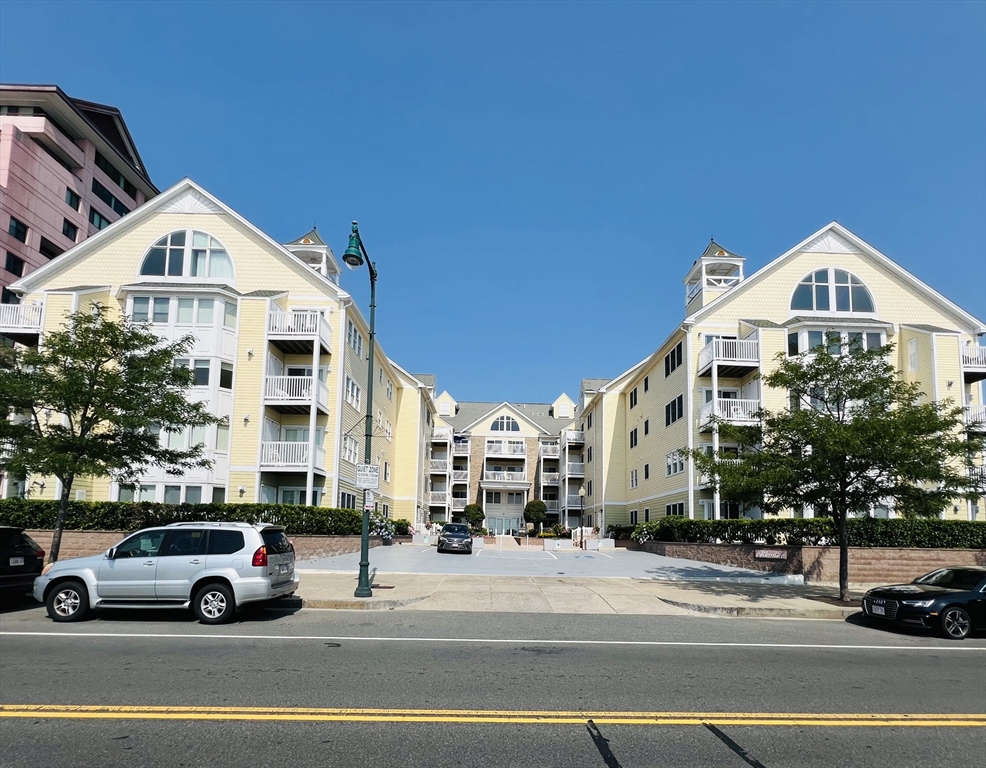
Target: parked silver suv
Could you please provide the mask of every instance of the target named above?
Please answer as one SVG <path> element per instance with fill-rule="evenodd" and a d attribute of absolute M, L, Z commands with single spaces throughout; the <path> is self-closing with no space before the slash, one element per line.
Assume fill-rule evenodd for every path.
<path fill-rule="evenodd" d="M 100 555 L 64 560 L 48 565 L 34 583 L 33 596 L 45 604 L 49 617 L 57 622 L 78 621 L 92 608 L 191 608 L 201 623 L 218 624 L 229 620 L 238 607 L 248 603 L 288 596 L 296 591 L 301 577 L 295 570 L 295 550 L 280 526 L 243 523 L 185 522 L 138 531 Z"/>

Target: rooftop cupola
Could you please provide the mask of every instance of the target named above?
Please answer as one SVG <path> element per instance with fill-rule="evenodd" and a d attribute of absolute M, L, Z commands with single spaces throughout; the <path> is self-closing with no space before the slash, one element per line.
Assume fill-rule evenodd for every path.
<path fill-rule="evenodd" d="M 340 266 L 336 260 L 332 251 L 320 237 L 315 226 L 310 232 L 295 240 L 285 244 L 284 247 L 310 266 L 317 272 L 327 278 L 332 282 L 338 285 L 339 281 Z"/>
<path fill-rule="evenodd" d="M 684 280 L 686 287 L 686 314 L 692 314 L 744 280 L 743 267 L 745 259 L 721 247 L 712 239 L 709 244 L 702 256 L 696 260 Z"/>

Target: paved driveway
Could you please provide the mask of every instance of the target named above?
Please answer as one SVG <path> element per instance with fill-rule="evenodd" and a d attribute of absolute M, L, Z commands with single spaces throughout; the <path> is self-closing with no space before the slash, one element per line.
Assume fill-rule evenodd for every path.
<path fill-rule="evenodd" d="M 801 577 L 783 576 L 697 561 L 665 557 L 649 553 L 620 549 L 597 551 L 574 550 L 553 552 L 531 549 L 498 550 L 493 546 L 478 550 L 470 555 L 455 553 L 438 554 L 436 547 L 396 544 L 390 547 L 375 547 L 370 550 L 369 558 L 371 570 L 382 573 L 441 574 L 498 576 L 543 576 L 643 578 L 696 581 L 721 581 L 745 583 L 801 583 Z M 297 562 L 297 569 L 333 572 L 353 572 L 358 570 L 359 554 L 354 553 Z"/>

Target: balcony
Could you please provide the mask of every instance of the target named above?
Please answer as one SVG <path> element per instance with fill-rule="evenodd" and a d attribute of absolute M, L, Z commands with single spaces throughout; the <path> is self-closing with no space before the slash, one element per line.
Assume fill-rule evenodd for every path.
<path fill-rule="evenodd" d="M 449 506 L 450 495 L 447 491 L 432 491 L 428 493 L 429 506 Z"/>
<path fill-rule="evenodd" d="M 458 456 L 469 456 L 470 452 L 471 442 L 467 440 L 465 441 L 456 441 L 453 445 L 453 455 Z"/>
<path fill-rule="evenodd" d="M 448 460 L 444 459 L 430 459 L 430 472 L 433 474 L 447 474 L 449 466 Z"/>
<path fill-rule="evenodd" d="M 569 462 L 567 465 L 567 477 L 584 477 L 585 471 L 585 467 L 584 463 L 575 463 Z"/>
<path fill-rule="evenodd" d="M 540 455 L 547 458 L 560 456 L 560 445 L 556 443 L 551 444 L 540 444 Z"/>
<path fill-rule="evenodd" d="M 308 413 L 313 402 L 322 413 L 328 413 L 328 390 L 325 384 L 313 376 L 281 376 L 266 376 L 264 395 L 266 405 L 282 413 Z"/>
<path fill-rule="evenodd" d="M 451 501 L 452 501 L 452 509 L 456 511 L 464 510 L 468 502 L 468 499 L 464 498 L 453 497 Z"/>
<path fill-rule="evenodd" d="M 458 483 L 463 483 L 468 482 L 469 476 L 468 470 L 453 470 L 452 475 L 452 481 Z"/>
<path fill-rule="evenodd" d="M 970 479 L 975 483 L 976 483 L 979 490 L 986 492 L 986 466 L 979 465 L 981 466 L 971 466 L 967 467 L 967 472 Z"/>
<path fill-rule="evenodd" d="M 486 443 L 486 456 L 526 456 L 526 447 L 523 441 L 516 442 L 489 440 Z"/>
<path fill-rule="evenodd" d="M 975 425 L 975 431 L 986 431 L 986 405 L 970 405 L 964 407 L 964 420 L 967 427 Z"/>
<path fill-rule="evenodd" d="M 43 304 L 0 304 L 0 334 L 8 337 L 15 342 L 30 346 L 37 344 L 42 325 Z"/>
<path fill-rule="evenodd" d="M 708 487 L 710 483 L 710 479 L 708 475 L 704 473 L 702 473 L 697 476 L 697 487 Z M 723 464 L 738 464 L 741 459 L 720 459 L 719 462 Z"/>
<path fill-rule="evenodd" d="M 740 377 L 759 367 L 759 342 L 755 340 L 745 340 L 714 338 L 700 351 L 698 366 L 698 376 L 710 376 L 713 364 L 718 366 L 718 375 L 724 377 Z"/>
<path fill-rule="evenodd" d="M 566 508 L 572 510 L 578 510 L 582 508 L 584 497 L 577 495 L 568 495 L 566 502 Z"/>
<path fill-rule="evenodd" d="M 986 347 L 970 345 L 964 346 L 961 352 L 964 381 L 967 383 L 974 383 L 986 379 Z"/>
<path fill-rule="evenodd" d="M 757 414 L 761 407 L 759 399 L 751 399 L 717 398 L 703 406 L 700 413 L 699 422 L 700 428 L 704 431 L 711 431 L 710 418 L 715 415 L 733 424 L 755 424 L 757 420 Z M 715 412 L 713 415 L 713 407 L 715 407 Z"/>
<path fill-rule="evenodd" d="M 580 430 L 564 430 L 561 435 L 561 440 L 563 445 L 584 444 L 584 432 Z"/>
<path fill-rule="evenodd" d="M 512 472 L 488 471 L 484 473 L 484 480 L 489 481 L 520 482 L 526 482 L 527 480 L 526 472 Z"/>
<path fill-rule="evenodd" d="M 276 311 L 268 314 L 268 337 L 272 345 L 289 354 L 314 354 L 316 341 L 320 346 L 320 354 L 331 354 L 331 330 L 328 322 L 319 311 L 292 311 L 286 312 Z"/>
<path fill-rule="evenodd" d="M 303 471 L 307 469 L 309 458 L 310 443 L 306 442 L 274 441 L 263 441 L 261 445 L 261 458 L 260 462 L 262 471 L 281 470 Z M 324 447 L 316 446 L 314 456 L 314 468 L 319 471 L 324 471 L 325 457 Z"/>
<path fill-rule="evenodd" d="M 558 485 L 560 480 L 560 473 L 556 472 L 543 472 L 542 475 L 542 485 Z"/>
<path fill-rule="evenodd" d="M 451 427 L 435 427 L 432 431 L 432 442 L 439 442 L 448 443 L 452 441 L 453 435 L 453 431 Z"/>

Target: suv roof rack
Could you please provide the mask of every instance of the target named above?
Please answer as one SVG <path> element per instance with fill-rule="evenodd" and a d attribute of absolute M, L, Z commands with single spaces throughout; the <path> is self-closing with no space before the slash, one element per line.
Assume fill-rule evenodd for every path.
<path fill-rule="evenodd" d="M 230 526 L 244 528 L 253 528 L 254 524 L 243 522 L 209 521 L 179 521 L 163 527 L 201 526 Z"/>

